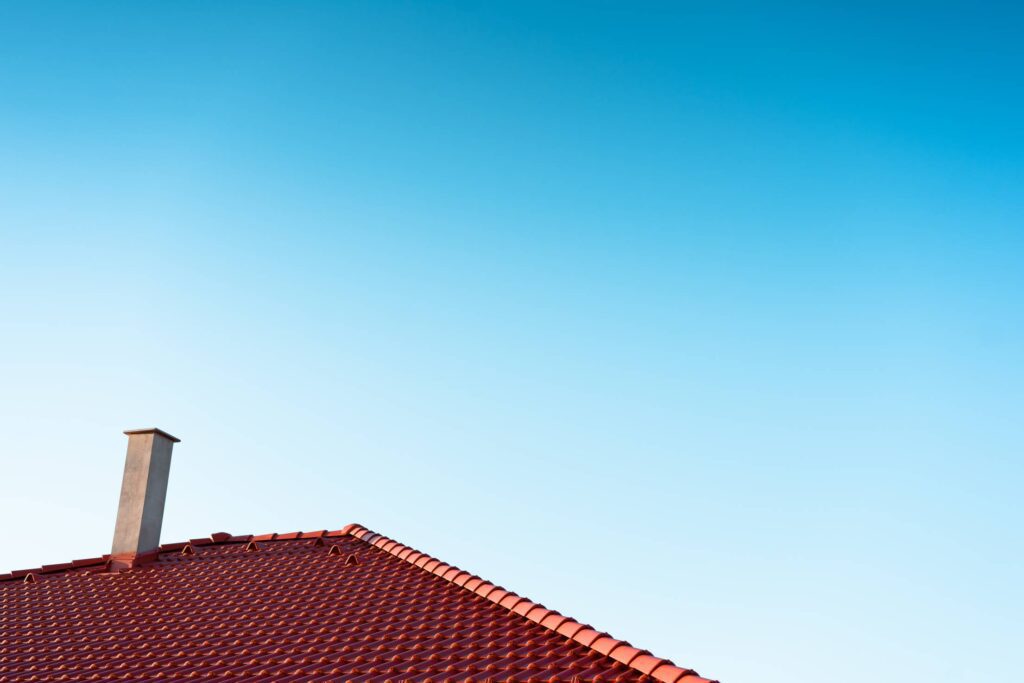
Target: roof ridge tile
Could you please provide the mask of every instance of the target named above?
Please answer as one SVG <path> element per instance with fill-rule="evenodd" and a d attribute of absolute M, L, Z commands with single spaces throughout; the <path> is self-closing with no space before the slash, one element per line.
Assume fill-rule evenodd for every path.
<path fill-rule="evenodd" d="M 350 524 L 342 530 L 354 537 L 468 591 L 476 594 L 530 621 L 580 644 L 595 652 L 613 659 L 662 683 L 718 683 L 699 676 L 695 671 L 675 666 L 672 662 L 631 646 L 628 642 L 619 640 L 516 594 L 481 578 L 442 562 L 435 558 L 357 524 Z M 453 576 L 447 576 L 452 569 L 457 570 Z"/>

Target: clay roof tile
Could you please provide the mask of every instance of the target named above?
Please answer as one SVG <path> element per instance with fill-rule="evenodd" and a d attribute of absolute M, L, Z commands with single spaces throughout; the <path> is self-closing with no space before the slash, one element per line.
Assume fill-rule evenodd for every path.
<path fill-rule="evenodd" d="M 183 678 L 300 681 L 492 681 L 658 681 L 662 683 L 715 683 L 449 564 L 353 523 L 339 530 L 234 536 L 221 531 L 191 542 L 164 544 L 151 562 L 114 571 L 106 556 L 0 574 L 0 588 L 9 619 L 0 648 L 0 680 L 174 680 Z M 63 573 L 81 578 L 72 583 L 50 579 Z"/>

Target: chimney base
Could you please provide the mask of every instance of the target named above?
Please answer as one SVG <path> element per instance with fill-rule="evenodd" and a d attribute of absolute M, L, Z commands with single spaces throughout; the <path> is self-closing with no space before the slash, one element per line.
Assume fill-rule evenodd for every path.
<path fill-rule="evenodd" d="M 117 572 L 129 569 L 133 569 L 155 561 L 158 558 L 159 550 L 142 553 L 123 553 L 113 554 L 108 557 L 106 568 L 108 572 Z"/>

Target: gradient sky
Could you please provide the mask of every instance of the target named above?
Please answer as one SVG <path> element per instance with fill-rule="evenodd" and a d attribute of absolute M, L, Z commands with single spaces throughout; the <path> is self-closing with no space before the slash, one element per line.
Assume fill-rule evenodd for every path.
<path fill-rule="evenodd" d="M 0 7 L 0 571 L 93 556 L 109 550 L 128 427 L 159 426 L 178 436 L 162 538 L 336 528 L 357 521 L 725 683 L 1015 680 L 1022 627 L 1024 436 L 1024 12 L 1010 5 L 853 3 L 846 8 L 705 3 L 29 3 Z"/>

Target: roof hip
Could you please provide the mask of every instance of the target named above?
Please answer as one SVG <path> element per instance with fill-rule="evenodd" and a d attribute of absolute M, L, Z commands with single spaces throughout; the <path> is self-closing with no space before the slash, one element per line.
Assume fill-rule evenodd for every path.
<path fill-rule="evenodd" d="M 550 609 L 467 572 L 357 524 L 349 524 L 341 530 L 342 534 L 350 535 L 473 593 L 491 601 L 541 626 L 579 643 L 601 654 L 606 655 L 662 683 L 719 683 L 699 676 L 695 671 L 676 666 L 669 660 L 654 656 L 650 652 L 632 647 L 628 642 L 619 640 Z"/>

